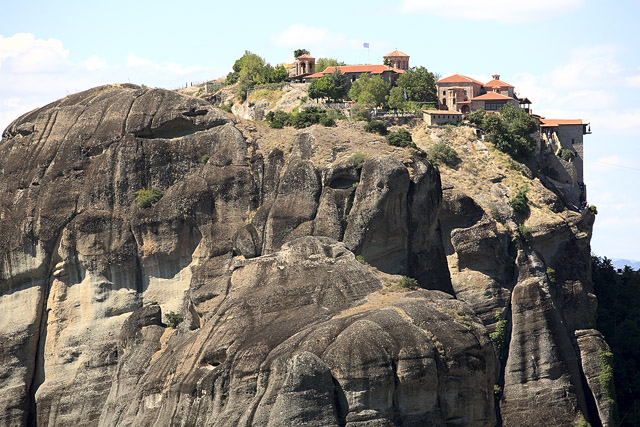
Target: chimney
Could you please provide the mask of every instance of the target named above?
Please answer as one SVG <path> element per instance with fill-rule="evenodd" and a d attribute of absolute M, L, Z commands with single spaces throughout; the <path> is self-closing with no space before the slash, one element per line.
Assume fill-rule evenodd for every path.
<path fill-rule="evenodd" d="M 498 80 L 500 79 L 500 75 L 498 74 L 493 74 L 492 76 L 493 80 Z"/>

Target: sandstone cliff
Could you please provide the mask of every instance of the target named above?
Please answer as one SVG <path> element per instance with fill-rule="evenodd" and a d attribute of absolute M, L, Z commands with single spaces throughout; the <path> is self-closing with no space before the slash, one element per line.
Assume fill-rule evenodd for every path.
<path fill-rule="evenodd" d="M 463 164 L 483 162 L 495 177 L 466 182 L 473 170 L 442 170 L 442 177 L 419 150 L 393 148 L 350 123 L 331 128 L 273 131 L 258 123 L 240 121 L 205 102 L 168 91 L 125 85 L 101 87 L 70 96 L 21 117 L 8 127 L 0 144 L 0 339 L 0 425 L 496 425 L 543 425 L 572 423 L 582 415 L 594 424 L 607 424 L 611 405 L 594 383 L 594 362 L 602 337 L 587 330 L 595 309 L 588 272 L 591 215 L 565 211 L 562 200 L 525 169 L 516 170 L 466 131 L 457 129 L 461 149 L 467 151 Z M 521 222 L 506 203 L 519 182 L 527 182 L 537 196 L 529 220 L 533 233 L 528 243 L 513 241 L 511 231 Z M 162 188 L 162 197 L 149 208 L 137 207 L 136 190 Z M 496 326 L 496 312 L 505 318 L 509 334 L 502 341 L 488 338 Z M 180 312 L 186 319 L 177 329 L 165 325 L 167 312 Z M 416 278 L 422 290 L 399 287 L 400 275 Z M 416 127 L 424 146 L 442 136 Z M 357 151 L 367 156 L 363 164 L 349 157 Z"/>

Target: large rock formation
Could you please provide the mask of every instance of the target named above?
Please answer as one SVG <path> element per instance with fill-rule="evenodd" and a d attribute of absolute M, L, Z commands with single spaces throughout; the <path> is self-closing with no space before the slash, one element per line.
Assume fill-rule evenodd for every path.
<path fill-rule="evenodd" d="M 583 416 L 593 423 L 609 423 L 610 406 L 597 384 L 597 353 L 607 345 L 589 328 L 595 306 L 587 273 L 592 215 L 567 212 L 553 192 L 538 185 L 536 202 L 553 214 L 534 223 L 531 237 L 513 242 L 508 231 L 520 221 L 507 204 L 511 187 L 494 178 L 489 192 L 477 191 L 445 174 L 444 204 L 439 172 L 417 150 L 393 148 L 351 127 L 277 131 L 235 119 L 205 102 L 168 91 L 125 85 L 100 87 L 68 97 L 22 116 L 8 127 L 0 144 L 0 267 L 0 425 L 478 425 L 567 424 Z M 512 337 L 489 340 L 499 313 Z M 137 203 L 145 190 L 162 189 L 149 207 Z M 168 312 L 180 313 L 185 319 L 177 329 L 166 325 Z M 417 278 L 418 288 L 399 286 L 401 275 Z M 349 156 L 358 150 L 368 154 L 363 164 Z"/>
<path fill-rule="evenodd" d="M 112 86 L 96 88 L 59 101 L 21 117 L 5 131 L 0 149 L 2 225 L 0 229 L 1 273 L 2 341 L 1 412 L 2 424 L 69 425 L 159 424 L 279 424 L 296 418 L 320 425 L 352 423 L 443 423 L 452 419 L 474 424 L 493 424 L 494 354 L 483 325 L 466 305 L 438 291 L 395 289 L 399 273 L 418 278 L 422 286 L 452 292 L 437 221 L 441 193 L 438 173 L 418 156 L 406 165 L 389 155 L 371 156 L 361 165 L 344 159 L 325 164 L 311 161 L 319 142 L 309 132 L 296 135 L 288 153 L 277 147 L 264 151 L 258 142 L 246 138 L 229 116 L 201 101 L 162 90 Z M 135 205 L 138 189 L 163 188 L 161 200 L 146 209 Z M 161 313 L 180 312 L 187 318 L 179 331 L 163 326 Z M 373 268 L 357 262 L 354 253 L 363 256 Z"/>
<path fill-rule="evenodd" d="M 590 253 L 589 244 L 594 217 L 589 211 L 575 212 L 564 208 L 561 192 L 555 193 L 533 177 L 531 170 L 541 168 L 535 157 L 526 165 L 518 164 L 497 150 L 490 150 L 468 130 L 458 129 L 453 133 L 447 130 L 434 130 L 431 136 L 434 140 L 453 140 L 465 166 L 443 170 L 444 201 L 441 217 L 443 236 L 454 292 L 458 298 L 470 304 L 493 334 L 501 364 L 499 379 L 499 411 L 503 425 L 572 425 L 582 418 L 596 425 L 613 425 L 612 404 L 595 381 L 598 349 L 606 345 L 597 331 L 590 330 L 594 324 L 596 305 L 590 274 Z M 515 213 L 509 203 L 516 189 L 527 186 L 530 213 L 524 215 Z M 498 323 L 502 323 L 503 335 L 499 333 Z"/>

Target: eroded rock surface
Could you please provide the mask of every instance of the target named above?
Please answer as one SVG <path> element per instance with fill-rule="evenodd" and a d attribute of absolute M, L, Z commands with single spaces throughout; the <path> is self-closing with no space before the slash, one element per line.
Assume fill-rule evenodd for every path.
<path fill-rule="evenodd" d="M 441 138 L 458 138 L 456 148 L 463 158 L 460 170 L 443 170 L 443 204 L 441 217 L 443 246 L 446 253 L 454 292 L 457 298 L 471 305 L 493 335 L 500 362 L 496 396 L 499 400 L 499 413 L 503 425 L 572 425 L 583 419 L 594 425 L 610 423 L 610 405 L 594 379 L 598 350 L 604 343 L 580 330 L 593 327 L 596 305 L 591 279 L 589 242 L 594 218 L 589 212 L 579 213 L 563 208 L 562 195 L 543 185 L 530 171 L 542 168 L 535 157 L 525 165 L 515 165 L 511 159 L 496 150 L 492 151 L 462 128 L 456 136 L 441 134 Z M 528 213 L 516 213 L 509 203 L 516 189 L 528 190 Z"/>
<path fill-rule="evenodd" d="M 0 310 L 3 320 L 0 326 L 0 425 L 37 425 L 280 425 L 302 419 L 310 425 L 494 424 L 493 394 L 495 356 L 485 328 L 467 304 L 453 298 L 438 219 L 441 197 L 439 175 L 427 161 L 408 150 L 409 162 L 386 155 L 370 155 L 362 165 L 348 161 L 349 142 L 333 152 L 342 158 L 324 163 L 311 160 L 322 141 L 307 132 L 300 132 L 288 146 L 262 148 L 259 136 L 247 138 L 234 119 L 204 102 L 168 91 L 125 85 L 96 88 L 64 99 L 22 116 L 8 127 L 0 144 Z M 163 189 L 162 197 L 150 207 L 137 207 L 136 192 L 152 188 Z M 424 290 L 397 289 L 395 274 L 416 277 Z M 168 312 L 182 313 L 185 320 L 176 331 L 161 321 Z M 361 254 L 371 267 L 355 260 Z"/>

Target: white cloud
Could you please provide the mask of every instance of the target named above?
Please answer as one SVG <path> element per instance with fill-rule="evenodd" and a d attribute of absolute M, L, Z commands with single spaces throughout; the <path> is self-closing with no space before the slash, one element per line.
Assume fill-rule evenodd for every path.
<path fill-rule="evenodd" d="M 66 58 L 69 52 L 64 49 L 61 41 L 54 39 L 42 40 L 44 39 L 36 39 L 34 35 L 30 33 L 18 33 L 10 37 L 4 37 L 0 34 L 0 60 L 10 57 L 16 57 L 32 50 L 35 48 L 42 48 L 51 50 L 55 52 L 61 57 Z"/>
<path fill-rule="evenodd" d="M 137 57 L 135 54 L 131 53 L 127 56 L 127 61 L 126 63 L 127 67 L 147 67 L 152 65 L 152 62 L 150 60 Z"/>
<path fill-rule="evenodd" d="M 633 82 L 635 77 L 629 77 L 628 72 L 620 64 L 618 56 L 623 50 L 618 45 L 602 44 L 576 49 L 569 54 L 566 63 L 559 65 L 547 74 L 536 76 L 526 73 L 517 74 L 508 81 L 515 86 L 519 96 L 525 96 L 532 100 L 534 112 L 548 118 L 581 119 L 592 124 L 594 131 L 601 135 L 640 135 L 640 109 L 628 101 L 632 98 L 623 89 Z M 640 88 L 640 76 L 637 76 L 638 86 Z"/>
<path fill-rule="evenodd" d="M 483 1 L 473 0 L 404 0 L 400 6 L 400 12 L 408 13 L 424 12 L 452 19 L 496 21 L 506 23 L 518 24 L 522 22 L 535 20 L 568 12 L 582 7 L 584 0 L 548 0 L 526 1 L 500 0 L 487 0 Z"/>
<path fill-rule="evenodd" d="M 107 67 L 107 63 L 105 59 L 98 57 L 96 54 L 85 61 L 84 62 L 85 67 L 90 71 L 106 68 Z"/>
<path fill-rule="evenodd" d="M 627 86 L 635 88 L 640 88 L 640 75 L 634 75 L 632 76 L 628 76 L 625 80 Z M 640 67 L 639 66 L 638 71 L 640 71 Z"/>
<path fill-rule="evenodd" d="M 553 86 L 567 89 L 571 88 L 575 89 L 589 87 L 609 87 L 612 81 L 618 80 L 623 68 L 616 62 L 616 56 L 621 50 L 618 46 L 609 44 L 602 44 L 589 47 L 584 47 L 571 52 L 569 62 L 564 65 L 553 70 L 550 76 Z"/>
<path fill-rule="evenodd" d="M 605 135 L 623 135 L 627 136 L 634 135 L 640 135 L 640 109 L 634 108 L 635 109 L 623 110 L 623 109 L 604 111 L 595 111 L 591 113 L 592 122 L 598 129 L 598 131 Z"/>
<path fill-rule="evenodd" d="M 360 40 L 350 39 L 342 33 L 336 33 L 324 28 L 308 26 L 304 24 L 293 24 L 281 32 L 270 37 L 273 44 L 279 47 L 283 47 L 296 48 L 302 46 L 308 46 L 309 49 L 316 48 L 326 49 L 333 48 L 362 48 L 363 44 L 366 40 Z"/>
<path fill-rule="evenodd" d="M 177 75 L 184 75 L 196 72 L 201 70 L 201 67 L 197 66 L 190 66 L 184 67 L 174 62 L 170 62 L 164 65 L 154 63 L 148 59 L 137 57 L 135 54 L 131 53 L 127 57 L 127 67 L 134 68 L 145 68 L 160 71 L 165 71 Z"/>
<path fill-rule="evenodd" d="M 75 63 L 69 60 L 69 52 L 60 40 L 52 39 L 45 40 L 36 38 L 33 34 L 21 33 L 8 37 L 0 36 L 0 114 L 0 132 L 20 115 L 64 96 L 104 84 L 129 82 L 172 89 L 189 81 L 202 80 L 222 75 L 224 70 L 205 70 L 197 66 L 184 66 L 174 62 L 159 64 L 132 54 L 122 59 L 127 62 L 122 65 L 109 66 L 106 60 L 98 55 L 94 55 L 83 61 Z"/>
<path fill-rule="evenodd" d="M 9 37 L 4 37 L 0 36 L 0 68 L 3 72 L 24 73 L 35 73 L 59 71 L 68 65 L 67 57 L 69 52 L 65 49 L 59 40 L 51 39 L 46 40 L 40 39 L 36 39 L 33 34 L 25 33 L 19 33 Z"/>
<path fill-rule="evenodd" d="M 540 82 L 538 77 L 529 73 L 518 73 L 509 79 L 509 83 L 513 84 L 519 97 L 526 97 L 532 101 L 534 109 L 538 105 L 555 105 L 558 97 L 556 91 L 548 87 L 543 86 Z"/>

